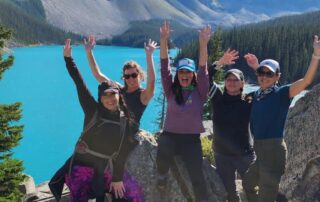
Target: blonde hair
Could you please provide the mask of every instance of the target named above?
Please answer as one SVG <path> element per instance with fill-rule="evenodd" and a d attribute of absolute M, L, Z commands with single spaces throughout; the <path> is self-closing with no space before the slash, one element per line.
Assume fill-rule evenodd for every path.
<path fill-rule="evenodd" d="M 141 67 L 137 62 L 133 61 L 129 61 L 125 63 L 122 69 L 122 73 L 123 77 L 125 74 L 125 70 L 127 70 L 132 68 L 136 69 L 137 72 L 140 78 L 141 81 L 142 79 L 142 82 L 145 78 L 145 74 Z"/>

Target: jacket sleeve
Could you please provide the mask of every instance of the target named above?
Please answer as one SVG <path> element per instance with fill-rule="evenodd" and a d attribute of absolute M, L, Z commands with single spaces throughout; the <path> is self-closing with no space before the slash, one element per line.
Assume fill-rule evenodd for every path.
<path fill-rule="evenodd" d="M 222 91 L 220 89 L 214 81 L 214 77 L 217 71 L 215 68 L 217 66 L 215 64 L 211 65 L 208 69 L 209 75 L 209 82 L 210 88 L 208 94 L 209 99 L 211 99 L 211 101 L 214 101 L 216 98 L 221 96 L 222 95 Z"/>
<path fill-rule="evenodd" d="M 208 75 L 207 66 L 200 66 L 198 71 L 197 74 L 197 88 L 198 90 L 202 101 L 205 102 L 207 99 L 207 97 L 209 89 L 209 80 Z"/>
<path fill-rule="evenodd" d="M 79 100 L 82 108 L 85 114 L 93 114 L 95 111 L 96 106 L 96 102 L 94 98 L 91 94 L 86 85 L 73 59 L 74 58 L 68 57 L 63 58 L 65 59 L 67 69 L 76 86 Z"/>
<path fill-rule="evenodd" d="M 125 142 L 120 150 L 120 151 L 117 158 L 116 159 L 113 164 L 113 169 L 112 180 L 113 182 L 117 182 L 122 181 L 124 170 L 125 164 L 131 151 L 133 150 L 138 143 L 138 142 L 134 137 L 135 134 L 137 133 L 138 129 L 137 125 L 135 124 L 136 125 L 132 127 L 132 125 L 128 126 L 125 139 Z"/>
<path fill-rule="evenodd" d="M 172 75 L 170 71 L 169 63 L 169 59 L 167 58 L 165 59 L 161 59 L 161 79 L 164 92 L 165 96 L 168 97 L 170 93 L 171 87 L 173 83 L 172 79 Z"/>
<path fill-rule="evenodd" d="M 214 81 L 214 77 L 217 71 L 215 68 L 216 66 L 217 65 L 213 64 L 211 65 L 210 65 L 208 69 L 209 77 L 209 82 L 211 88 L 212 86 Z"/>

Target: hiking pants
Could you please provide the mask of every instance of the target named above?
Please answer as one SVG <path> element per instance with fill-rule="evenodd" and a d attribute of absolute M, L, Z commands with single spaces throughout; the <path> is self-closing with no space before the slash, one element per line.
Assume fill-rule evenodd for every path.
<path fill-rule="evenodd" d="M 164 175 L 168 173 L 169 169 L 173 163 L 175 155 L 180 155 L 185 165 L 189 175 L 193 188 L 194 194 L 196 198 L 196 201 L 206 201 L 208 198 L 207 194 L 206 181 L 205 183 L 202 167 L 202 151 L 200 138 L 200 134 L 178 134 L 166 132 L 163 132 L 160 136 L 158 144 L 157 159 L 157 167 L 159 175 Z"/>
<path fill-rule="evenodd" d="M 286 159 L 287 151 L 285 141 L 281 138 L 271 139 L 255 140 L 254 144 L 254 148 L 257 156 L 256 162 L 249 167 L 248 173 L 244 176 L 243 183 L 244 188 L 249 202 L 274 202 L 277 196 L 279 187 L 280 179 L 283 174 L 285 170 Z M 258 186 L 258 194 L 255 187 Z"/>
<path fill-rule="evenodd" d="M 236 188 L 236 178 L 237 172 L 243 180 L 243 178 L 249 167 L 255 161 L 256 157 L 254 153 L 246 155 L 239 156 L 235 156 L 225 155 L 218 153 L 215 154 L 215 159 L 217 172 L 222 180 L 222 181 L 227 192 L 227 201 L 230 202 L 239 202 L 240 200 L 239 194 Z"/>

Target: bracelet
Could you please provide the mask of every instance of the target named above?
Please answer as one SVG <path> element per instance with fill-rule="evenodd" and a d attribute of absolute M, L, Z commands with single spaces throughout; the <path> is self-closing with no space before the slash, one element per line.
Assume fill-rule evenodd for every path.
<path fill-rule="evenodd" d="M 215 65 L 215 69 L 217 70 L 221 69 L 224 65 L 218 64 L 218 61 L 216 61 L 211 65 Z"/>
<path fill-rule="evenodd" d="M 312 53 L 312 58 L 319 60 L 320 60 L 320 56 L 313 54 Z"/>

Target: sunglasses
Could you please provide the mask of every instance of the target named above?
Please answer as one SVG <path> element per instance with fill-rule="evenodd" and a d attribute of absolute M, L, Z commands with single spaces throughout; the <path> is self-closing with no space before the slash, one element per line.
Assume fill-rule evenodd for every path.
<path fill-rule="evenodd" d="M 263 77 L 264 76 L 268 78 L 270 78 L 274 77 L 275 73 L 271 71 L 263 71 L 263 70 L 259 68 L 256 72 L 256 75 L 259 77 Z"/>
<path fill-rule="evenodd" d="M 137 73 L 134 73 L 130 74 L 124 74 L 123 78 L 126 79 L 130 79 L 130 77 L 135 78 L 137 78 L 138 74 Z"/>
<path fill-rule="evenodd" d="M 111 96 L 118 94 L 117 92 L 105 92 L 101 95 L 104 96 L 110 96 L 113 95 Z"/>

